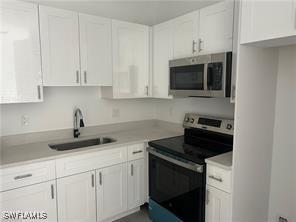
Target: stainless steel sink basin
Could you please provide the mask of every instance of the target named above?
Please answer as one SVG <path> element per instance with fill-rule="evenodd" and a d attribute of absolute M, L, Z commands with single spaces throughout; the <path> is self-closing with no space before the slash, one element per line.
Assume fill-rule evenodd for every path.
<path fill-rule="evenodd" d="M 49 144 L 49 147 L 52 149 L 59 151 L 69 150 L 86 147 L 99 145 L 111 143 L 116 141 L 115 139 L 107 137 L 98 137 L 100 138 L 95 138 L 83 140 L 76 141 L 64 143 L 56 144 Z"/>

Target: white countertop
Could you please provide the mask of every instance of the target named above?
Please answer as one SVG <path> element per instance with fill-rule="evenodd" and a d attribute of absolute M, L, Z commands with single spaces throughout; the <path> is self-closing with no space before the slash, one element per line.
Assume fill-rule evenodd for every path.
<path fill-rule="evenodd" d="M 149 126 L 144 128 L 124 131 L 95 134 L 84 137 L 83 136 L 76 140 L 81 140 L 85 139 L 105 136 L 113 138 L 117 141 L 116 142 L 95 146 L 65 151 L 59 151 L 53 150 L 49 148 L 48 144 L 53 143 L 61 143 L 69 141 L 73 141 L 75 139 L 66 139 L 52 140 L 43 142 L 31 143 L 20 145 L 4 147 L 1 151 L 0 164 L 0 168 L 4 168 L 9 167 L 16 166 L 29 163 L 55 159 L 67 156 L 74 155 L 91 152 L 123 146 L 138 143 L 145 142 L 153 140 L 181 135 L 181 132 L 166 129 L 155 126 Z"/>
<path fill-rule="evenodd" d="M 205 160 L 207 164 L 209 164 L 217 166 L 223 168 L 227 170 L 231 170 L 232 168 L 232 152 L 228 152 L 226 153 L 209 158 Z"/>

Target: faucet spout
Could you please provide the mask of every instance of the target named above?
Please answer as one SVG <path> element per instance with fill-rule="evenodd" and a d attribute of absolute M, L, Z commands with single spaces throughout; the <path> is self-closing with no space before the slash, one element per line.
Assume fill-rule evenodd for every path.
<path fill-rule="evenodd" d="M 80 127 L 84 127 L 83 115 L 82 114 L 81 110 L 78 108 L 76 108 L 74 114 L 74 133 L 73 131 L 74 138 L 78 138 L 80 134 Z"/>

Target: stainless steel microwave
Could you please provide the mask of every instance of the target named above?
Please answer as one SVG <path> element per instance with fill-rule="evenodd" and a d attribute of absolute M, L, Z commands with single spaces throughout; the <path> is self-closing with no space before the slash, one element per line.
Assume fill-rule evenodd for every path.
<path fill-rule="evenodd" d="M 170 76 L 169 87 L 169 94 L 175 97 L 230 97 L 231 91 L 231 84 L 232 62 L 232 52 L 226 52 L 224 53 L 219 53 L 179 59 L 169 61 Z"/>

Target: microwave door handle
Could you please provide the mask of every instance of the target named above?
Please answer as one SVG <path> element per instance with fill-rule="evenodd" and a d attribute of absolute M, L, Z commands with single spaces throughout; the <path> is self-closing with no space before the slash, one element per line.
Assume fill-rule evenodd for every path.
<path fill-rule="evenodd" d="M 208 89 L 208 63 L 204 64 L 204 91 L 207 91 Z"/>

